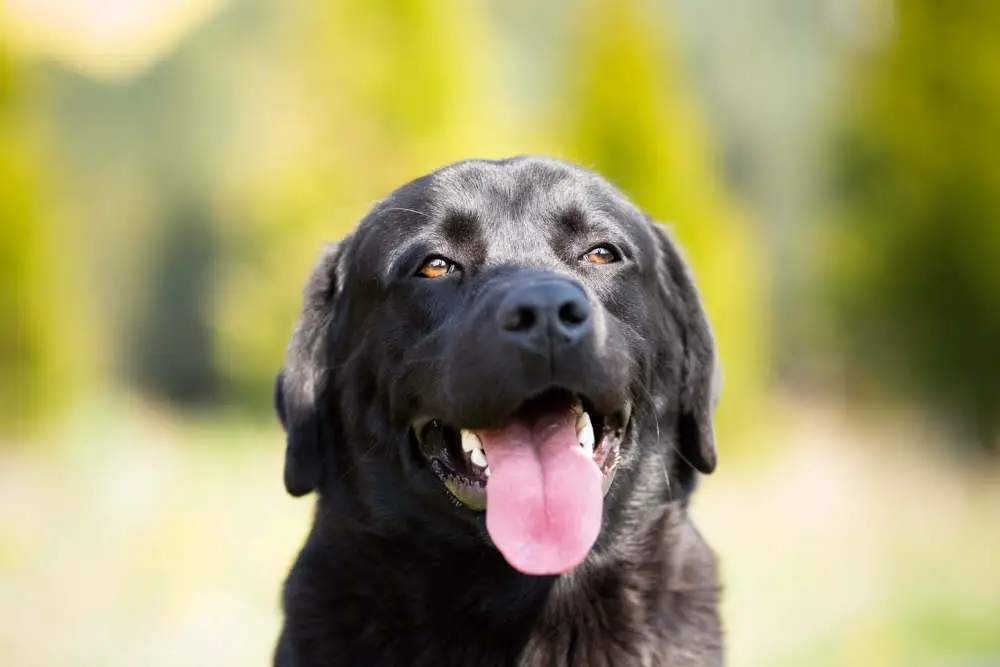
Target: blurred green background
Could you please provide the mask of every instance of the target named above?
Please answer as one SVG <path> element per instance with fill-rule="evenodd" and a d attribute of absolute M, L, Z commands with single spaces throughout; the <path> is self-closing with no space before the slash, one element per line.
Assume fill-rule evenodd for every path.
<path fill-rule="evenodd" d="M 343 236 L 375 200 L 406 180 L 461 158 L 546 152 L 597 168 L 658 219 L 672 223 L 692 263 L 719 340 L 726 381 L 718 414 L 722 464 L 696 495 L 695 518 L 721 557 L 730 663 L 736 667 L 1000 665 L 1000 71 L 1000 4 L 992 0 L 677 0 L 661 3 L 638 0 L 388 0 L 381 2 L 267 0 L 1 0 L 0 5 L 0 460 L 0 665 L 267 665 L 277 630 L 279 585 L 308 525 L 312 504 L 285 496 L 281 481 L 283 440 L 269 408 L 271 384 L 296 315 L 302 286 L 322 243 Z"/>

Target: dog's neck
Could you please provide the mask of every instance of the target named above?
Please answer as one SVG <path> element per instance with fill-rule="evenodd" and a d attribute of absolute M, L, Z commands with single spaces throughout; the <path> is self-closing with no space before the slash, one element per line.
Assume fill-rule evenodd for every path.
<path fill-rule="evenodd" d="M 604 535 L 587 561 L 572 572 L 559 576 L 535 577 L 516 572 L 491 545 L 472 529 L 459 538 L 453 530 L 438 531 L 417 519 L 385 530 L 374 517 L 357 515 L 331 497 L 321 498 L 312 532 L 286 588 L 285 601 L 288 628 L 304 648 L 328 655 L 368 656 L 371 664 L 555 665 L 564 663 L 543 651 L 560 650 L 590 656 L 585 664 L 634 665 L 634 656 L 605 652 L 642 644 L 673 651 L 669 634 L 679 625 L 694 624 L 690 631 L 704 637 L 705 651 L 718 651 L 717 591 L 713 556 L 689 522 L 684 499 L 632 498 L 613 525 L 619 526 L 617 533 Z M 552 637 L 563 637 L 573 648 L 556 649 Z M 323 618 L 325 627 L 314 626 L 312 619 Z M 662 634 L 662 641 L 650 643 L 647 638 Z M 437 663 L 430 656 L 453 656 Z"/>
<path fill-rule="evenodd" d="M 287 631 L 304 655 L 321 656 L 359 660 L 364 664 L 523 666 L 576 664 L 625 666 L 642 664 L 697 665 L 721 664 L 701 658 L 721 654 L 719 625 L 715 610 L 717 594 L 711 553 L 693 530 L 679 502 L 650 514 L 630 541 L 596 553 L 575 571 L 558 577 L 529 577 L 513 570 L 491 546 L 476 548 L 432 547 L 427 543 L 339 529 L 314 531 L 286 588 Z M 632 652 L 636 646 L 645 646 L 642 657 Z M 684 646 L 673 643 L 684 635 Z"/>
<path fill-rule="evenodd" d="M 448 615 L 451 610 L 468 615 L 470 608 L 483 615 L 482 622 L 488 622 L 491 610 L 484 605 L 487 600 L 498 607 L 498 614 L 507 622 L 512 614 L 532 615 L 542 606 L 558 577 L 553 576 L 541 577 L 525 575 L 513 569 L 487 540 L 483 527 L 465 526 L 464 533 L 457 530 L 441 530 L 415 518 L 405 524 L 395 523 L 391 529 L 379 525 L 373 517 L 358 518 L 324 510 L 322 502 L 309 540 L 325 547 L 315 550 L 324 557 L 336 559 L 336 569 L 354 582 L 394 579 L 396 583 L 384 594 L 397 595 L 416 611 L 424 605 L 429 613 Z"/>
<path fill-rule="evenodd" d="M 490 543 L 484 526 L 456 520 L 440 526 L 410 507 L 379 507 L 379 498 L 369 496 L 367 488 L 329 488 L 319 500 L 314 526 L 305 550 L 336 560 L 335 569 L 345 577 L 344 586 L 386 578 L 401 584 L 383 593 L 390 596 L 395 592 L 412 607 L 420 608 L 420 600 L 437 614 L 474 608 L 488 616 L 490 610 L 482 606 L 484 600 L 497 601 L 505 623 L 515 614 L 536 615 L 553 593 L 570 595 L 590 578 L 602 576 L 603 572 L 645 572 L 648 580 L 661 570 L 678 533 L 687 523 L 687 501 L 693 484 L 680 474 L 669 497 L 637 496 L 634 486 L 652 488 L 638 479 L 619 480 L 629 486 L 628 499 L 612 510 L 616 531 L 603 534 L 590 557 L 573 572 L 560 576 L 528 576 L 513 569 Z M 639 476 L 662 470 L 662 466 L 641 466 Z"/>

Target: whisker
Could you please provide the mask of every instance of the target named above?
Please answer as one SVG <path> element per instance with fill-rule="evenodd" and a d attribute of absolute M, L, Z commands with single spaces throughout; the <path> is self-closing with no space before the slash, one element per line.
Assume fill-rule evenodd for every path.
<path fill-rule="evenodd" d="M 338 482 L 342 481 L 345 477 L 357 468 L 360 463 L 368 459 L 368 457 L 374 450 L 377 443 L 373 443 L 369 448 L 344 471 L 339 475 L 337 476 L 336 481 Z"/>
<path fill-rule="evenodd" d="M 655 403 L 649 390 L 644 387 L 642 396 L 637 396 L 637 402 L 642 401 L 647 407 L 653 416 L 657 442 L 662 444 L 662 436 L 660 428 L 659 419 Z M 675 442 L 668 438 L 666 445 L 671 448 L 678 457 L 687 464 L 693 467 L 693 465 L 682 453 Z M 667 485 L 668 498 L 673 501 L 672 487 L 669 472 L 666 467 L 665 460 L 662 464 L 663 471 Z"/>
<path fill-rule="evenodd" d="M 424 212 L 416 210 L 403 207 L 390 207 L 390 208 L 383 209 L 388 212 L 390 211 L 394 211 L 411 213 L 422 216 L 430 220 L 431 216 Z"/>

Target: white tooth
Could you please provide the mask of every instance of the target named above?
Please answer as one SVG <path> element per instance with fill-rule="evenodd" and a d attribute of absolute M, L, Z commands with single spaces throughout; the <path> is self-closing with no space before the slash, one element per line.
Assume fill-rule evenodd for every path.
<path fill-rule="evenodd" d="M 491 471 L 489 467 L 488 466 L 484 469 L 483 473 L 485 477 L 489 478 L 491 473 Z"/>
<path fill-rule="evenodd" d="M 595 443 L 595 436 L 592 424 L 589 415 L 585 412 L 578 420 L 577 427 L 580 444 L 589 455 L 593 454 Z"/>
<path fill-rule="evenodd" d="M 469 455 L 472 462 L 483 469 L 487 466 L 487 461 L 481 440 L 473 431 L 462 430 L 461 435 L 462 449 Z"/>
<path fill-rule="evenodd" d="M 461 430 L 461 442 L 463 450 L 468 453 L 478 450 L 482 451 L 482 444 L 478 436 L 471 431 L 465 430 Z"/>
<path fill-rule="evenodd" d="M 487 468 L 487 460 L 482 449 L 474 449 L 471 453 L 471 459 L 474 464 L 482 468 Z"/>

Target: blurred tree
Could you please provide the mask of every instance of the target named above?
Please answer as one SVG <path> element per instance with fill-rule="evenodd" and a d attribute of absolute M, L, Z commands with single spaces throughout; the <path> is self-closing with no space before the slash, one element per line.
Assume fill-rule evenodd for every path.
<path fill-rule="evenodd" d="M 711 147 L 673 54 L 665 49 L 671 42 L 664 18 L 645 0 L 590 0 L 573 41 L 579 50 L 565 58 L 570 89 L 560 97 L 555 116 L 565 155 L 593 167 L 628 192 L 649 214 L 671 226 L 690 261 L 716 333 L 725 380 L 718 415 L 720 429 L 730 433 L 738 425 L 746 425 L 756 397 L 761 395 L 769 361 L 765 331 L 769 317 L 764 282 L 762 247 L 754 240 L 750 226 L 730 202 L 719 181 Z"/>
<path fill-rule="evenodd" d="M 254 236 L 260 216 L 255 188 L 296 157 L 286 130 L 298 120 L 289 90 L 289 62 L 277 57 L 286 6 L 273 0 L 246 0 L 233 4 L 192 32 L 166 59 L 119 86 L 56 68 L 48 71 L 53 101 L 49 109 L 60 158 L 69 177 L 63 179 L 61 196 L 72 202 L 78 254 L 84 256 L 104 327 L 101 337 L 116 374 L 133 388 L 177 406 L 214 408 L 222 404 L 265 406 L 272 380 L 258 371 L 251 397 L 244 393 L 246 372 L 280 357 L 280 344 L 261 350 L 239 344 L 223 349 L 231 334 L 240 341 L 257 340 L 260 330 L 278 326 L 265 306 L 270 285 L 249 261 L 244 263 L 246 283 L 238 293 L 229 291 L 230 259 L 248 256 L 247 247 L 264 247 L 277 237 Z M 281 221 L 286 236 L 294 240 L 297 218 L 290 205 Z M 232 311 L 241 313 L 234 333 L 219 322 Z M 295 302 L 295 290 L 290 288 L 287 301 Z"/>
<path fill-rule="evenodd" d="M 41 180 L 44 173 L 35 129 L 27 119 L 20 97 L 23 90 L 23 79 L 19 70 L 0 48 L 0 231 L 0 312 L 4 313 L 4 322 L 0 329 L 0 431 L 21 431 L 64 405 L 79 377 L 86 334 L 85 321 L 79 317 L 79 291 L 71 276 L 72 257 L 64 256 L 51 213 L 42 207 Z"/>
<path fill-rule="evenodd" d="M 67 227 L 74 253 L 86 267 L 81 281 L 94 295 L 103 356 L 118 379 L 151 396 L 189 406 L 220 397 L 212 352 L 214 272 L 218 256 L 213 242 L 218 222 L 213 197 L 236 152 L 234 137 L 239 125 L 230 109 L 235 99 L 231 72 L 221 71 L 219 54 L 240 56 L 233 43 L 244 37 L 249 52 L 252 38 L 239 22 L 218 20 L 208 23 L 165 62 L 120 85 L 51 66 L 41 70 L 50 94 L 35 102 L 37 114 L 44 110 L 62 172 L 51 186 L 54 198 L 72 203 L 66 207 L 73 224 Z"/>
<path fill-rule="evenodd" d="M 204 206 L 193 204 L 173 206 L 172 218 L 166 221 L 163 232 L 166 237 L 155 258 L 137 330 L 131 339 L 133 354 L 128 370 L 137 388 L 181 406 L 197 406 L 218 399 L 218 375 L 213 364 L 213 336 L 210 311 L 214 260 L 217 252 L 210 219 L 206 219 Z"/>
<path fill-rule="evenodd" d="M 997 47 L 1000 30 L 1000 3 L 989 0 L 952 4 L 931 0 L 899 0 L 896 33 L 889 49 L 863 67 L 836 149 L 839 167 L 835 195 L 843 204 L 828 243 L 822 249 L 829 259 L 837 316 L 854 378 L 873 379 L 927 401 L 958 421 L 983 448 L 997 452 L 1000 429 L 1000 172 L 995 154 L 1000 143 L 1000 71 Z"/>

